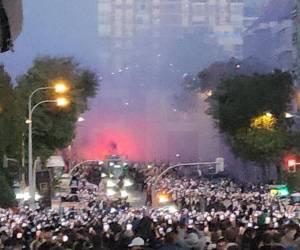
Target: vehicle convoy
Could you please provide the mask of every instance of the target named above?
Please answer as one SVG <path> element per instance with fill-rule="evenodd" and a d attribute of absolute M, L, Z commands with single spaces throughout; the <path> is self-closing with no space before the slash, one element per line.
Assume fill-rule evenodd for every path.
<path fill-rule="evenodd" d="M 109 196 L 115 198 L 125 198 L 125 200 L 128 196 L 128 188 L 133 185 L 132 181 L 128 178 L 128 162 L 124 157 L 117 155 L 110 155 L 112 156 L 107 156 L 104 162 L 104 167 L 101 169 L 103 170 L 101 175 L 102 179 L 101 183 L 102 182 L 106 191 L 107 196 Z"/>

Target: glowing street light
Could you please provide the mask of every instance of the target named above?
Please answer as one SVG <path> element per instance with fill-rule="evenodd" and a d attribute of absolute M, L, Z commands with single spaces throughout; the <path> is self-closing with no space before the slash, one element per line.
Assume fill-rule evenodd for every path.
<path fill-rule="evenodd" d="M 268 112 L 267 112 L 264 114 L 268 117 L 273 117 L 272 113 Z"/>
<path fill-rule="evenodd" d="M 207 97 L 211 97 L 213 95 L 213 91 L 212 90 L 208 90 L 206 93 Z"/>
<path fill-rule="evenodd" d="M 30 94 L 28 102 L 28 119 L 26 120 L 26 124 L 28 124 L 28 177 L 30 200 L 34 201 L 35 193 L 35 174 L 33 170 L 33 162 L 32 141 L 32 122 L 33 124 L 32 115 L 33 113 L 38 106 L 45 103 L 56 103 L 58 107 L 59 106 L 65 106 L 70 102 L 65 98 L 61 97 L 54 100 L 44 100 L 39 102 L 32 107 L 32 97 L 38 92 L 42 90 L 54 89 L 56 93 L 62 93 L 67 91 L 68 89 L 66 85 L 61 82 L 59 82 L 51 86 L 43 87 L 41 87 L 36 89 Z"/>
<path fill-rule="evenodd" d="M 288 118 L 293 118 L 300 119 L 300 116 L 295 114 L 287 113 L 286 111 L 285 116 L 285 118 L 290 119 Z"/>
<path fill-rule="evenodd" d="M 58 98 L 56 100 L 57 106 L 62 107 L 67 106 L 69 104 L 69 100 L 63 97 Z"/>
<path fill-rule="evenodd" d="M 56 84 L 55 82 L 54 88 L 56 93 L 64 93 L 68 91 L 68 89 L 67 85 L 63 82 L 57 82 Z"/>
<path fill-rule="evenodd" d="M 166 203 L 170 202 L 171 199 L 170 199 L 169 195 L 168 195 L 164 193 L 159 193 L 158 195 L 158 199 L 159 203 Z"/>
<path fill-rule="evenodd" d="M 82 122 L 86 120 L 82 117 L 79 117 L 77 121 L 80 122 Z"/>

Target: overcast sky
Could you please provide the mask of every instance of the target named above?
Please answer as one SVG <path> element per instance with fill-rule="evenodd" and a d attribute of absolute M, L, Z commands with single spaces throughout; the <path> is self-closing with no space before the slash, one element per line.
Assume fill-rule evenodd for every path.
<path fill-rule="evenodd" d="M 23 73 L 30 67 L 33 59 L 37 56 L 49 55 L 54 56 L 73 56 L 81 63 L 85 66 L 89 66 L 93 68 L 95 64 L 96 53 L 92 53 L 95 48 L 96 28 L 96 16 L 97 12 L 96 5 L 96 0 L 27 0 L 23 2 L 24 16 L 23 29 L 21 34 L 15 43 L 15 52 L 10 52 L 0 55 L 0 62 L 5 64 L 6 68 L 9 72 L 14 77 Z"/>

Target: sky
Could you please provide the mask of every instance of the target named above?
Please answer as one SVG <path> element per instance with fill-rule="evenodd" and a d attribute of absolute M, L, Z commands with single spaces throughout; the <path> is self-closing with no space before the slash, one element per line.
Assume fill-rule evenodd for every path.
<path fill-rule="evenodd" d="M 80 0 L 27 0 L 23 2 L 23 29 L 20 35 L 14 45 L 14 52 L 10 52 L 0 55 L 0 63 L 3 63 L 8 71 L 14 78 L 21 74 L 25 73 L 32 64 L 32 61 L 38 56 L 43 56 L 47 55 L 56 56 L 74 56 L 83 66 L 95 68 L 96 60 L 93 50 L 96 45 L 96 11 L 95 13 L 96 0 L 88 0 L 84 1 Z"/>

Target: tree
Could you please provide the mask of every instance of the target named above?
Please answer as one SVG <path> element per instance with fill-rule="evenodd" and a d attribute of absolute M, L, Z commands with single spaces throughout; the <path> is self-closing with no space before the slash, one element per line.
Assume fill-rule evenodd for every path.
<path fill-rule="evenodd" d="M 293 95 L 293 86 L 291 74 L 284 72 L 276 71 L 273 73 L 265 75 L 239 76 L 224 80 L 219 84 L 213 95 L 212 100 L 213 115 L 217 120 L 221 131 L 231 134 L 235 134 L 241 128 L 249 128 L 253 118 L 265 113 L 268 112 L 278 119 L 278 126 L 285 126 L 284 113 L 290 109 L 290 105 Z"/>
<path fill-rule="evenodd" d="M 191 78 L 190 81 L 186 81 L 187 89 L 194 90 L 198 91 L 200 88 L 202 92 L 203 91 L 211 90 L 215 90 L 222 80 L 225 80 L 232 77 L 245 75 L 249 76 L 255 74 L 265 74 L 271 71 L 270 67 L 263 64 L 255 58 L 250 57 L 243 60 L 239 60 L 232 57 L 228 62 L 223 62 L 221 61 L 210 64 L 207 68 L 198 73 L 197 78 Z"/>
<path fill-rule="evenodd" d="M 4 154 L 16 157 L 16 145 L 17 137 L 16 137 L 18 129 L 18 123 L 19 123 L 17 115 L 17 105 L 15 97 L 14 89 L 9 76 L 5 71 L 3 65 L 0 65 L 0 139 L 1 137 L 0 144 L 0 156 L 1 160 Z"/>
<path fill-rule="evenodd" d="M 28 98 L 31 92 L 40 87 L 44 87 L 48 86 L 54 81 L 58 79 L 62 79 L 69 85 L 70 91 L 67 97 L 72 102 L 68 107 L 60 108 L 53 104 L 48 104 L 40 105 L 33 114 L 33 147 L 34 157 L 40 156 L 42 160 L 45 160 L 57 150 L 63 149 L 69 145 L 75 136 L 76 123 L 79 115 L 88 109 L 88 100 L 96 95 L 98 85 L 96 75 L 89 70 L 83 69 L 71 58 L 58 58 L 42 57 L 35 60 L 32 67 L 22 76 L 18 79 L 16 88 L 17 94 L 22 110 L 22 117 L 27 118 L 27 106 Z M 42 100 L 54 99 L 58 96 L 52 91 L 42 91 L 34 96 L 33 103 L 37 103 Z M 24 125 L 24 133 L 27 134 L 27 129 Z"/>
<path fill-rule="evenodd" d="M 6 207 L 10 205 L 14 202 L 14 198 L 12 189 L 13 179 L 17 175 L 18 171 L 17 165 L 11 165 L 7 168 L 3 168 L 5 155 L 11 157 L 15 158 L 19 158 L 21 154 L 18 154 L 20 148 L 18 148 L 21 139 L 20 134 L 20 129 L 18 115 L 17 105 L 13 86 L 11 82 L 11 78 L 5 70 L 3 65 L 0 65 L 0 184 L 0 207 Z"/>
<path fill-rule="evenodd" d="M 232 141 L 232 146 L 234 151 L 243 159 L 253 161 L 257 163 L 263 167 L 264 179 L 268 179 L 268 170 L 270 164 L 274 164 L 276 167 L 278 179 L 282 179 L 282 167 L 281 160 L 285 152 L 287 152 L 290 148 L 289 138 L 289 134 L 285 131 L 278 129 L 271 130 L 259 128 L 250 128 L 248 129 L 241 129 L 234 137 Z"/>
<path fill-rule="evenodd" d="M 284 113 L 289 110 L 291 101 L 293 97 L 293 84 L 291 75 L 287 72 L 275 71 L 276 72 L 264 75 L 242 76 L 236 76 L 222 81 L 217 87 L 210 102 L 212 110 L 212 114 L 216 121 L 221 131 L 226 135 L 231 146 L 235 153 L 243 159 L 253 161 L 266 168 L 271 164 L 276 164 L 279 176 L 281 173 L 281 160 L 284 153 L 293 147 L 290 139 L 294 134 L 289 130 L 285 120 Z"/>
<path fill-rule="evenodd" d="M 13 190 L 8 183 L 7 179 L 1 172 L 0 174 L 0 184 L 1 182 L 0 189 L 0 207 L 3 208 L 7 208 L 14 207 L 16 204 L 15 195 Z"/>

